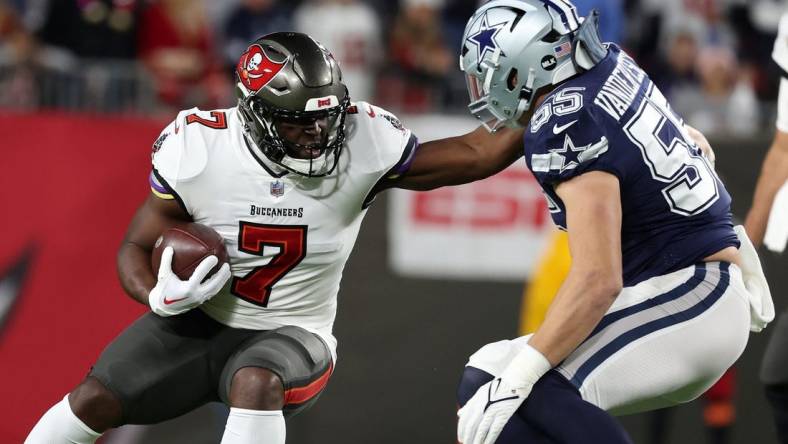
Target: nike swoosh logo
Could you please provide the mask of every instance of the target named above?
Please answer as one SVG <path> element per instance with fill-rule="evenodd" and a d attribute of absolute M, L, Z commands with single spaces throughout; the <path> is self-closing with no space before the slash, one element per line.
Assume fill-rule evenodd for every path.
<path fill-rule="evenodd" d="M 485 406 L 483 410 L 485 413 L 487 409 L 494 404 L 505 401 L 518 399 L 520 397 L 516 395 L 504 397 L 502 398 L 493 400 L 492 398 L 493 392 L 493 388 L 491 383 L 488 389 L 488 401 Z M 501 380 L 499 377 L 497 381 L 498 382 L 498 386 L 500 386 Z"/>
<path fill-rule="evenodd" d="M 508 397 L 495 400 L 489 400 L 486 405 L 484 409 L 485 412 L 490 406 L 494 404 L 505 401 L 514 400 L 519 399 L 519 396 L 510 396 L 512 397 Z"/>
<path fill-rule="evenodd" d="M 373 118 L 377 115 L 376 114 L 371 106 L 368 106 L 368 109 L 367 114 L 372 118 Z"/>
<path fill-rule="evenodd" d="M 577 120 L 574 120 L 566 124 L 562 125 L 555 124 L 553 128 L 553 133 L 557 135 L 558 134 L 559 134 L 577 122 Z"/>
<path fill-rule="evenodd" d="M 180 127 L 179 128 L 177 121 L 175 124 L 174 133 L 177 134 L 178 134 Z"/>
<path fill-rule="evenodd" d="M 187 297 L 184 297 L 176 299 L 169 299 L 165 296 L 163 303 L 166 305 L 170 305 L 177 302 L 187 299 Z"/>

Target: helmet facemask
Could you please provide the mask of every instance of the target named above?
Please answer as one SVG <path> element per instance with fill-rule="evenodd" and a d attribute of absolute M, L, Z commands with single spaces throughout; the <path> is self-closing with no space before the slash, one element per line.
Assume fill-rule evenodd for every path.
<path fill-rule="evenodd" d="M 499 60 L 501 52 L 499 47 L 491 57 L 484 59 L 480 62 L 476 73 L 465 72 L 466 84 L 471 102 L 468 107 L 472 115 L 477 118 L 489 132 L 494 132 L 505 126 L 519 126 L 517 123 L 522 114 L 530 108 L 533 93 L 534 75 L 533 69 L 529 70 L 529 74 L 523 84 L 517 68 L 511 68 L 505 78 L 506 87 L 509 92 L 520 91 L 519 96 L 514 98 L 515 106 L 499 106 L 501 101 L 491 98 L 491 85 L 495 76 L 501 76 L 498 72 L 501 68 Z"/>
<path fill-rule="evenodd" d="M 286 170 L 310 177 L 319 177 L 331 174 L 337 165 L 345 139 L 345 121 L 347 109 L 349 105 L 349 97 L 346 95 L 341 103 L 330 108 L 313 111 L 291 111 L 268 106 L 255 95 L 251 94 L 239 102 L 241 113 L 247 123 L 248 135 L 266 158 Z M 320 136 L 318 140 L 306 143 L 288 139 L 283 127 L 301 127 L 303 133 L 310 125 L 318 125 Z M 298 133 L 295 128 L 292 133 Z"/>
<path fill-rule="evenodd" d="M 534 107 L 534 101 L 544 92 L 574 76 L 580 71 L 574 62 L 574 40 L 576 32 L 582 22 L 577 16 L 573 5 L 565 1 L 551 2 L 544 0 L 493 0 L 481 6 L 467 24 L 463 38 L 463 48 L 460 57 L 460 68 L 465 74 L 470 99 L 469 110 L 487 130 L 493 132 L 503 127 L 521 127 Z"/>

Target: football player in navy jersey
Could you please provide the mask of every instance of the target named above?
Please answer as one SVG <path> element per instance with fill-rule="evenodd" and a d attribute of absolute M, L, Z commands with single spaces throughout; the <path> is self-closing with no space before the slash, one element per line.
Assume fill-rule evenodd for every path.
<path fill-rule="evenodd" d="M 694 399 L 712 385 L 741 355 L 751 331 L 760 331 L 773 317 L 773 307 L 757 256 L 741 227 L 733 227 L 730 210 L 731 198 L 713 168 L 659 90 L 630 57 L 614 44 L 602 44 L 596 31 L 596 13 L 581 21 L 567 0 L 495 0 L 480 6 L 465 28 L 460 64 L 467 77 L 471 112 L 492 132 L 504 127 L 524 127 L 525 161 L 544 191 L 554 223 L 568 232 L 572 265 L 541 326 L 532 335 L 486 345 L 470 357 L 459 388 L 458 439 L 465 444 L 516 442 L 609 443 L 630 442 L 624 431 L 610 414 L 626 414 L 674 405 Z"/>

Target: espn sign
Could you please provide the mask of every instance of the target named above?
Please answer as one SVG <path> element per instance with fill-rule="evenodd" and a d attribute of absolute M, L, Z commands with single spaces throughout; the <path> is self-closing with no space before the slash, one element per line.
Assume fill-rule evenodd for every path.
<path fill-rule="evenodd" d="M 428 192 L 416 192 L 396 190 L 392 193 L 389 218 L 390 260 L 395 271 L 404 275 L 482 280 L 523 280 L 529 276 L 543 250 L 548 234 L 554 229 L 540 188 L 522 160 L 499 174 L 481 181 L 457 187 L 447 187 Z"/>
<path fill-rule="evenodd" d="M 511 167 L 494 177 L 470 186 L 448 187 L 425 193 L 415 193 L 411 206 L 412 216 L 415 223 L 423 226 L 462 227 L 477 230 L 512 230 L 519 229 L 531 231 L 542 229 L 546 223 L 551 223 L 546 201 L 539 190 L 538 185 L 530 172 L 525 168 Z"/>

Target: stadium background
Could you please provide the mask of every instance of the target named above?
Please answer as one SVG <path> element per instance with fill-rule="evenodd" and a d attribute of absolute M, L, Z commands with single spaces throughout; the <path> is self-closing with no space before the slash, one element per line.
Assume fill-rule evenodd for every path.
<path fill-rule="evenodd" d="M 130 215 L 147 192 L 150 146 L 163 125 L 181 108 L 232 106 L 231 68 L 246 43 L 262 33 L 292 28 L 312 34 L 332 50 L 341 63 L 354 98 L 370 100 L 395 112 L 425 141 L 474 126 L 464 108 L 467 98 L 455 59 L 462 29 L 477 2 L 442 0 L 363 1 L 181 0 L 0 0 L 0 296 L 0 442 L 20 442 L 41 414 L 82 378 L 103 346 L 145 309 L 124 296 L 115 277 L 114 256 Z M 289 443 L 452 443 L 454 431 L 454 389 L 467 355 L 486 342 L 518 335 L 522 288 L 552 231 L 531 179 L 518 164 L 498 176 L 473 185 L 427 193 L 390 192 L 380 197 L 369 213 L 344 276 L 335 331 L 340 343 L 338 368 L 318 405 L 289 423 Z M 734 198 L 733 212 L 740 220 L 746 213 L 760 162 L 772 137 L 778 69 L 769 59 L 778 19 L 787 6 L 779 0 L 596 0 L 577 2 L 583 14 L 592 6 L 601 10 L 603 38 L 622 44 L 650 73 L 685 118 L 708 135 L 717 153 L 718 168 Z M 768 334 L 754 335 L 737 368 L 732 443 L 774 443 L 770 415 L 757 380 L 757 368 Z M 217 442 L 225 412 L 220 405 L 210 407 L 154 428 L 128 427 L 106 435 L 106 443 Z M 621 419 L 637 442 L 661 442 L 706 443 L 701 400 L 660 415 L 637 415 Z M 788 289 L 784 257 L 763 253 L 778 310 L 786 307 L 780 296 Z"/>

